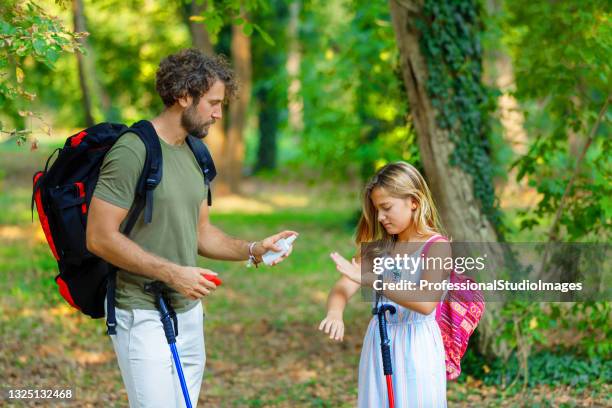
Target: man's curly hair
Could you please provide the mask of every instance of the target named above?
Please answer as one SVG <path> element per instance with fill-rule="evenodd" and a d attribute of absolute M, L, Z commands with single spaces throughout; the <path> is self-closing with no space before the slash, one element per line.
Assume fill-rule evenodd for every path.
<path fill-rule="evenodd" d="M 192 96 L 194 105 L 198 102 L 201 96 L 208 92 L 217 79 L 225 84 L 225 103 L 236 95 L 238 86 L 231 68 L 225 57 L 221 55 L 216 56 L 207 55 L 196 49 L 191 48 L 182 50 L 175 54 L 170 55 L 162 60 L 156 73 L 156 89 L 166 107 L 172 106 L 180 98 L 187 95 Z"/>

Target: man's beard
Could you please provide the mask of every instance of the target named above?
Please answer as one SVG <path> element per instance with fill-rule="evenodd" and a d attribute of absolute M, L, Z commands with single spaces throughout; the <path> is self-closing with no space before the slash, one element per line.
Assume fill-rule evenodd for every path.
<path fill-rule="evenodd" d="M 199 139 L 203 139 L 207 136 L 209 128 L 215 121 L 205 122 L 199 121 L 197 117 L 195 106 L 192 105 L 184 111 L 181 115 L 181 126 L 186 130 L 188 134 L 193 136 Z"/>

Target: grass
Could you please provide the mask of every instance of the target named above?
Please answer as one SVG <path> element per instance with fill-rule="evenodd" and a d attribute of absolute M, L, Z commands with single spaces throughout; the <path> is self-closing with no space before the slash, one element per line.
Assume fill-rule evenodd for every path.
<path fill-rule="evenodd" d="M 316 329 L 324 314 L 327 292 L 338 276 L 327 255 L 333 249 L 348 255 L 354 250 L 351 238 L 358 203 L 354 189 L 344 186 L 319 189 L 254 181 L 249 196 L 261 204 L 262 210 L 250 214 L 247 207 L 230 210 L 221 203 L 212 210 L 212 221 L 230 234 L 248 239 L 258 239 L 283 229 L 296 229 L 301 235 L 290 258 L 275 268 L 246 269 L 243 263 L 201 260 L 200 265 L 218 272 L 224 281 L 223 287 L 204 300 L 207 356 L 205 378 L 200 397 L 200 404 L 209 407 L 350 407 L 356 405 L 357 369 L 363 334 L 369 319 L 369 305 L 356 297 L 345 313 L 346 334 L 344 343 L 332 343 Z M 104 321 L 88 319 L 66 305 L 57 292 L 53 279 L 58 271 L 38 225 L 30 221 L 30 186 L 32 173 L 42 165 L 51 147 L 35 152 L 0 146 L 0 298 L 0 367 L 2 388 L 73 389 L 75 400 L 53 404 L 78 407 L 118 407 L 128 405 L 110 341 L 104 334 Z M 527 394 L 505 395 L 498 386 L 486 384 L 466 373 L 464 382 L 448 384 L 448 397 L 450 406 L 581 406 L 583 401 L 606 402 L 609 385 L 599 384 L 576 392 L 569 387 L 535 386 Z M 10 401 L 13 406 L 28 406 L 27 402 Z"/>

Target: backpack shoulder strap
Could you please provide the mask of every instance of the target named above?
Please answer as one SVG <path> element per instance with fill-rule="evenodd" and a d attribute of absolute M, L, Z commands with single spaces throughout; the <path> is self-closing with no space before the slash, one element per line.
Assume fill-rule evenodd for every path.
<path fill-rule="evenodd" d="M 158 186 L 162 179 L 163 171 L 161 145 L 157 134 L 150 121 L 143 120 L 133 124 L 130 128 L 126 129 L 123 133 L 131 132 L 137 134 L 146 147 L 146 157 L 142 172 L 137 184 L 135 202 L 128 219 L 124 233 L 129 234 L 139 214 L 144 208 L 145 212 L 144 219 L 145 223 L 150 223 L 152 219 L 153 205 L 153 191 Z"/>
<path fill-rule="evenodd" d="M 208 206 L 212 205 L 212 197 L 210 184 L 216 176 L 217 174 L 213 159 L 206 145 L 199 139 L 188 134 L 186 141 L 195 156 L 204 176 L 204 181 L 208 191 Z"/>
<path fill-rule="evenodd" d="M 135 224 L 141 212 L 145 209 L 145 223 L 150 223 L 152 219 L 153 203 L 153 191 L 161 181 L 163 168 L 161 146 L 156 132 L 152 125 L 149 121 L 142 120 L 134 124 L 129 128 L 122 131 L 120 136 L 129 132 L 137 134 L 144 144 L 146 149 L 146 157 L 142 172 L 137 184 L 134 203 L 128 214 L 127 221 L 123 231 L 124 234 L 129 235 Z M 116 335 L 116 329 L 115 300 L 116 284 L 116 274 L 117 268 L 109 263 L 109 274 L 107 280 L 107 291 L 106 295 L 107 309 L 107 317 L 106 322 L 108 335 Z"/>

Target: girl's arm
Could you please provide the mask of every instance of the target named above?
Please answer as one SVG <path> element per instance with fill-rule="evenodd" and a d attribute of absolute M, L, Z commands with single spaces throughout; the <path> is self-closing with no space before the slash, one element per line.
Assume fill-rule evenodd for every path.
<path fill-rule="evenodd" d="M 440 302 L 443 292 L 442 290 L 436 290 L 420 289 L 418 288 L 414 290 L 383 290 L 382 294 L 389 299 L 404 307 L 425 315 L 432 313 Z M 428 258 L 434 258 L 445 259 L 451 257 L 451 248 L 448 242 L 441 241 L 432 244 L 427 255 Z M 449 277 L 450 271 L 443 269 L 431 268 L 433 269 L 423 269 L 420 279 L 430 282 L 440 282 Z"/>
<path fill-rule="evenodd" d="M 327 309 L 328 315 L 331 314 L 342 317 L 343 312 L 349 299 L 359 290 L 361 286 L 343 275 L 336 283 L 329 293 L 327 304 Z"/>
<path fill-rule="evenodd" d="M 330 335 L 330 339 L 342 341 L 344 333 L 343 312 L 350 298 L 359 290 L 360 286 L 359 284 L 354 282 L 345 276 L 342 276 L 336 283 L 331 290 L 328 296 L 327 305 L 327 315 L 320 324 L 319 329 Z"/>
<path fill-rule="evenodd" d="M 417 287 L 416 289 L 394 290 L 384 290 L 380 291 L 384 296 L 402 306 L 422 314 L 428 315 L 434 310 L 440 301 L 443 293 L 441 290 L 435 290 L 421 289 Z M 336 263 L 338 271 L 343 274 L 343 278 L 347 278 L 352 282 L 359 286 L 365 286 L 373 288 L 373 284 L 376 277 L 371 273 L 366 273 L 362 274 L 360 264 L 355 258 L 350 262 L 337 253 L 333 253 L 332 258 Z M 427 257 L 443 259 L 451 257 L 451 248 L 448 242 L 440 241 L 431 245 Z M 440 282 L 449 277 L 449 271 L 442 269 L 431 268 L 433 269 L 423 269 L 420 279 L 430 282 Z"/>

